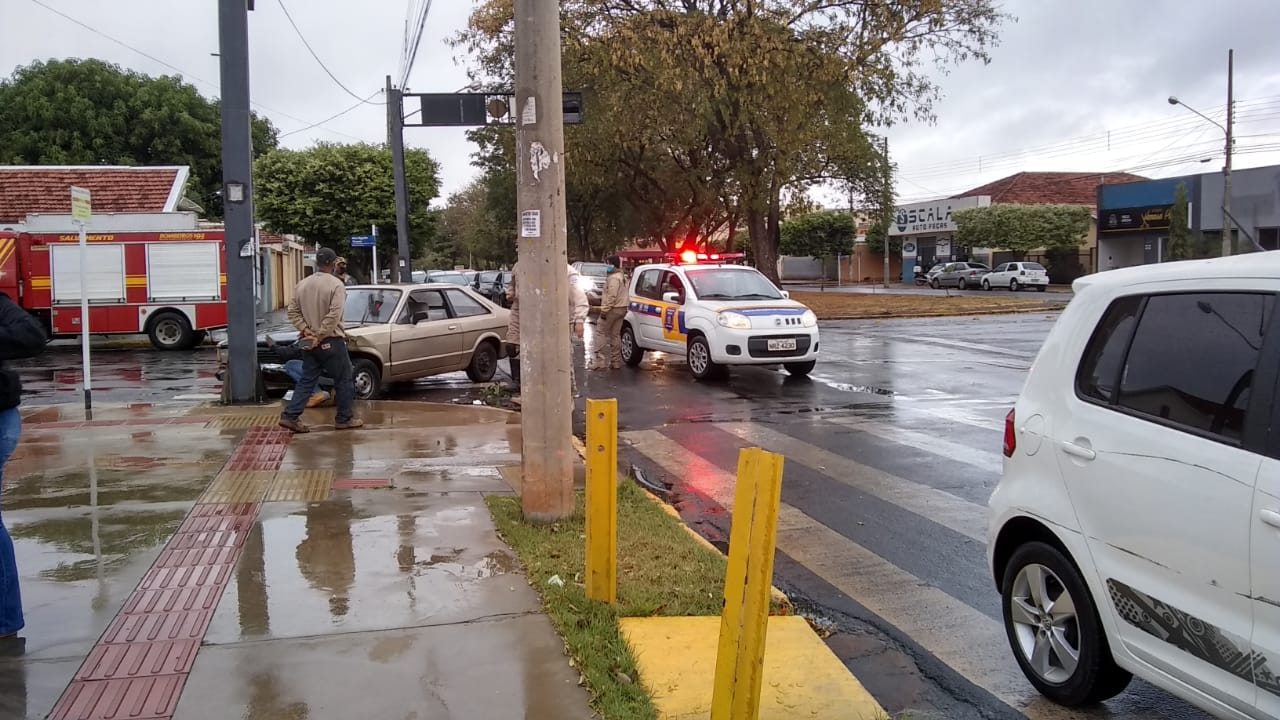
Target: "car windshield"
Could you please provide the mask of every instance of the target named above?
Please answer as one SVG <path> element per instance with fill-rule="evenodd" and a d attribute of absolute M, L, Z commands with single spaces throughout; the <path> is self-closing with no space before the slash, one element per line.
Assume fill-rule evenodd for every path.
<path fill-rule="evenodd" d="M 579 274 L 584 276 L 599 277 L 605 277 L 607 274 L 607 265 L 598 263 L 582 263 L 579 267 Z"/>
<path fill-rule="evenodd" d="M 402 294 L 399 289 L 381 289 L 361 288 L 347 290 L 343 318 L 344 323 L 369 324 L 387 323 L 391 321 Z"/>
<path fill-rule="evenodd" d="M 465 285 L 469 284 L 466 278 L 462 273 L 456 272 L 439 272 L 429 274 L 428 278 L 428 282 L 437 283 L 447 283 L 459 285 Z"/>
<path fill-rule="evenodd" d="M 707 268 L 709 269 L 689 270 L 686 274 L 698 298 L 705 300 L 782 300 L 781 292 L 763 275 L 754 269 Z"/>
<path fill-rule="evenodd" d="M 482 271 L 479 276 L 479 281 L 482 283 L 492 283 L 497 280 L 498 280 L 501 274 L 499 271 Z"/>

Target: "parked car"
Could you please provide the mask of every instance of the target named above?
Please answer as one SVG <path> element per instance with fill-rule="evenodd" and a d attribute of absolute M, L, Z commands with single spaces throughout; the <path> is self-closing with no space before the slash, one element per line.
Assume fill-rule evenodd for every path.
<path fill-rule="evenodd" d="M 388 384 L 463 370 L 473 382 L 489 382 L 495 374 L 498 360 L 505 355 L 504 345 L 510 313 L 470 289 L 450 284 L 437 283 L 406 286 L 356 286 L 348 288 L 343 321 L 349 344 L 357 396 L 362 399 L 376 399 Z M 265 389 L 291 388 L 294 383 L 284 371 L 283 363 L 262 335 L 258 340 L 259 369 Z M 287 346 L 297 341 L 297 331 L 272 332 L 272 342 Z M 226 341 L 218 345 L 219 377 L 223 377 L 226 360 Z"/>
<path fill-rule="evenodd" d="M 999 265 L 991 272 L 983 277 L 981 281 L 982 288 L 989 291 L 995 288 L 1007 288 L 1011 291 L 1018 291 L 1025 287 L 1031 287 L 1042 292 L 1046 290 L 1050 281 L 1046 268 L 1039 263 L 1031 262 L 1010 262 Z"/>
<path fill-rule="evenodd" d="M 601 303 L 609 267 L 605 263 L 587 262 L 578 262 L 573 264 L 573 268 L 578 272 L 580 286 L 587 295 L 590 306 L 599 306 Z"/>
<path fill-rule="evenodd" d="M 471 284 L 467 277 L 463 272 L 457 271 L 431 271 L 426 274 L 426 283 L 443 283 L 462 286 L 466 286 Z"/>
<path fill-rule="evenodd" d="M 494 303 L 504 308 L 510 308 L 510 303 L 506 297 L 506 293 L 511 284 L 513 275 L 512 271 L 480 271 L 471 285 L 474 290 Z"/>
<path fill-rule="evenodd" d="M 958 261 L 945 264 L 941 271 L 936 273 L 931 272 L 930 285 L 935 289 L 954 286 L 961 290 L 978 287 L 981 278 L 990 272 L 990 267 L 981 263 Z"/>
<path fill-rule="evenodd" d="M 1222 718 L 1280 718 L 1280 423 L 1280 403 L 1275 402 L 1280 376 L 1280 251 L 1209 260 L 1148 265 L 1089 276 L 1074 282 L 1075 295 L 1050 333 L 1005 424 L 1003 477 L 992 496 L 988 556 L 1002 599 L 1003 617 L 1013 654 L 1028 679 L 1041 693 L 1063 705 L 1082 705 L 1115 696 L 1136 675 Z"/>

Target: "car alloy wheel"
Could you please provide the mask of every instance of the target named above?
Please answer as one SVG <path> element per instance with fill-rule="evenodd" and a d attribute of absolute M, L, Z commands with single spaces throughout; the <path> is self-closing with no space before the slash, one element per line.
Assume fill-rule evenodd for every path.
<path fill-rule="evenodd" d="M 958 279 L 957 287 L 959 290 L 963 290 L 967 289 L 967 283 L 965 278 L 962 277 Z"/>
<path fill-rule="evenodd" d="M 985 291 L 991 291 L 992 288 L 989 280 L 983 280 L 982 286 Z"/>
<path fill-rule="evenodd" d="M 1060 578 L 1049 568 L 1040 564 L 1030 564 L 1020 569 L 1013 583 L 1011 602 L 1011 618 L 1020 651 L 1034 672 L 1046 682 L 1056 684 L 1064 683 L 1073 676 L 1080 660 L 1081 642 L 1075 601 Z"/>
<path fill-rule="evenodd" d="M 700 376 L 706 375 L 711 362 L 708 347 L 703 343 L 692 343 L 689 345 L 688 360 L 691 369 L 695 375 Z"/>
<path fill-rule="evenodd" d="M 1011 279 L 1009 288 L 1011 292 L 1018 292 L 1020 289 L 1020 285 L 1017 279 Z"/>

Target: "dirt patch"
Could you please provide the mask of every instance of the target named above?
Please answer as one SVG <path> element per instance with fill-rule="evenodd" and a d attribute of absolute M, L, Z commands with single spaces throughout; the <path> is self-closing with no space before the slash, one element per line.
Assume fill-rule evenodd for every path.
<path fill-rule="evenodd" d="M 856 294 L 832 292 L 792 292 L 791 298 L 808 306 L 823 320 L 953 316 L 1060 311 L 1065 306 L 1061 303 L 1028 297 L 1006 297 L 983 295 L 941 295 Z"/>

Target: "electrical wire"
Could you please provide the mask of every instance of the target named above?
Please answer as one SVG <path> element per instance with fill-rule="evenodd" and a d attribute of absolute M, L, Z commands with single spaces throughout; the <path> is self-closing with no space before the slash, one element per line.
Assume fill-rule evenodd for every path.
<path fill-rule="evenodd" d="M 305 127 L 294 130 L 278 135 L 278 139 L 282 139 L 286 137 L 310 130 L 325 124 L 345 115 L 367 104 L 370 99 L 384 90 L 378 90 L 366 98 L 343 110 L 329 117 Z"/>
<path fill-rule="evenodd" d="M 405 48 L 403 65 L 401 69 L 399 86 L 403 88 L 407 86 L 425 30 L 426 23 L 432 4 L 432 0 L 418 0 L 418 11 L 414 20 L 410 21 L 408 27 L 413 27 L 412 38 Z"/>
<path fill-rule="evenodd" d="M 349 95 L 363 103 L 374 105 L 380 105 L 386 103 L 375 103 L 361 97 L 340 81 L 336 76 L 320 58 L 302 32 L 292 17 L 283 0 L 276 0 L 289 23 L 313 58 L 330 78 L 336 84 Z"/>
<path fill-rule="evenodd" d="M 139 49 L 45 3 L 41 0 L 30 0 L 35 4 L 113 43 L 150 60 L 183 76 L 215 90 L 221 89 L 219 85 L 188 72 L 157 57 Z M 260 103 L 251 101 L 251 105 L 260 110 L 307 125 L 308 129 L 320 126 L 286 112 Z M 326 131 L 356 140 L 362 139 L 349 134 L 327 129 Z"/>

